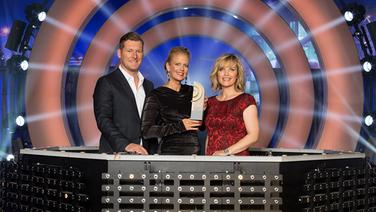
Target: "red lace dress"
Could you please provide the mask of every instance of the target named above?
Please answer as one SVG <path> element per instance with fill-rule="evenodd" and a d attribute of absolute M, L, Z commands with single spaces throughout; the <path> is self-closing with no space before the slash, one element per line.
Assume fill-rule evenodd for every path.
<path fill-rule="evenodd" d="M 207 104 L 207 112 L 205 118 L 205 123 L 207 130 L 208 142 L 206 150 L 206 155 L 212 155 L 216 151 L 225 149 L 237 142 L 247 134 L 246 128 L 243 119 L 243 112 L 248 106 L 253 105 L 257 105 L 253 96 L 245 93 L 244 93 L 232 99 L 225 101 L 221 101 L 217 100 L 216 96 L 210 97 Z M 246 156 L 250 154 L 247 149 L 235 155 L 242 155 Z"/>

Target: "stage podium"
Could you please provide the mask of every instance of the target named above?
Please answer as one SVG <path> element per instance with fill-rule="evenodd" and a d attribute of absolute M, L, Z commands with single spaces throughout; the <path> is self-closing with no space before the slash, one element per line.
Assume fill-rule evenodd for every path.
<path fill-rule="evenodd" d="M 150 155 L 152 156 L 98 154 L 96 148 L 84 147 L 74 147 L 66 148 L 57 147 L 44 149 L 23 149 L 17 162 L 1 162 L 0 171 L 0 211 L 94 211 L 109 212 L 130 211 L 137 212 L 210 211 L 331 211 L 376 211 L 376 170 L 373 165 L 367 163 L 365 155 L 360 153 L 329 152 L 313 150 L 256 149 L 251 151 L 250 157 L 225 156 L 168 156 Z"/>

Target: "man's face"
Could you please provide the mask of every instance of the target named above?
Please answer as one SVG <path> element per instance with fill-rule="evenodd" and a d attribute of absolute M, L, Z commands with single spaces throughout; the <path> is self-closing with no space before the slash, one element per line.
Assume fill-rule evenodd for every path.
<path fill-rule="evenodd" d="M 118 56 L 120 59 L 120 63 L 122 67 L 131 72 L 137 72 L 141 64 L 143 57 L 143 50 L 141 41 L 138 41 L 128 40 L 123 43 L 124 45 L 122 49 L 118 49 Z"/>

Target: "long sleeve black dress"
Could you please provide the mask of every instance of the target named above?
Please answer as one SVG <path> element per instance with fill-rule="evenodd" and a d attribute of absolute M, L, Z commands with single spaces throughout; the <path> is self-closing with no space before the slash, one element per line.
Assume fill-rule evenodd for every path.
<path fill-rule="evenodd" d="M 167 155 L 185 155 L 198 154 L 199 148 L 198 135 L 196 131 L 186 131 L 182 119 L 190 117 L 191 107 L 191 103 L 193 88 L 192 86 L 182 85 L 180 91 L 177 92 L 167 87 L 159 87 L 151 91 L 148 97 L 146 98 L 142 117 L 142 127 L 141 125 L 142 134 L 145 139 L 156 138 L 160 138 L 160 142 L 158 152 L 158 154 Z"/>

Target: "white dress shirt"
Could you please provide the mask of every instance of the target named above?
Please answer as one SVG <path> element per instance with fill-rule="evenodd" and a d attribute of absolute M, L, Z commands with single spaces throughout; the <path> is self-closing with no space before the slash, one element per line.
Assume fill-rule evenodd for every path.
<path fill-rule="evenodd" d="M 141 116 L 146 95 L 143 86 L 144 77 L 143 76 L 140 72 L 137 73 L 138 79 L 139 77 L 139 82 L 137 86 L 135 84 L 134 77 L 129 74 L 128 74 L 120 65 L 119 68 L 123 74 L 128 83 L 129 84 L 134 95 L 137 106 L 139 116 L 141 119 Z"/>

